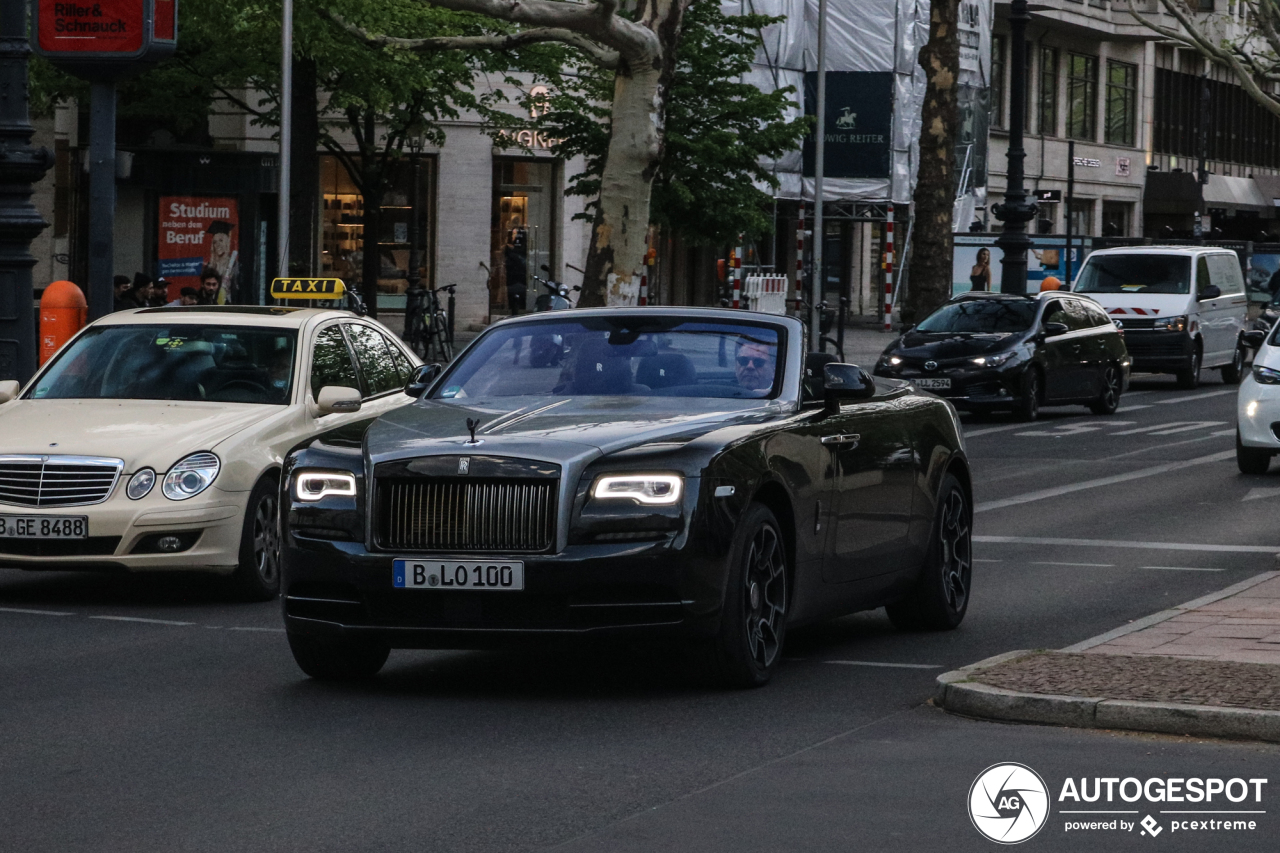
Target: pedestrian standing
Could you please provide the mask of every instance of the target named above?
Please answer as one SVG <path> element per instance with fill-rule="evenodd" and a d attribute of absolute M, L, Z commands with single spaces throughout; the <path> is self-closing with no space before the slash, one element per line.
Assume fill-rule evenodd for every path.
<path fill-rule="evenodd" d="M 199 305 L 226 305 L 226 292 L 223 286 L 222 277 L 216 269 L 206 266 L 201 274 L 201 285 L 199 295 Z"/>
<path fill-rule="evenodd" d="M 136 307 L 132 302 L 128 295 L 130 289 L 131 281 L 128 276 L 122 275 L 115 275 L 113 282 L 114 297 L 113 300 L 113 311 L 127 310 Z"/>

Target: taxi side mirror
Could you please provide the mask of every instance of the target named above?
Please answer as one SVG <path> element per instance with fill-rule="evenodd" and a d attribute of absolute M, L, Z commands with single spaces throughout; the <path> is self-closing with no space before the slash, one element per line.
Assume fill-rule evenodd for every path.
<path fill-rule="evenodd" d="M 404 388 L 404 393 L 416 399 L 420 399 L 433 382 L 443 373 L 443 365 L 435 363 L 418 366 L 413 373 Z"/>
<path fill-rule="evenodd" d="M 15 398 L 20 393 L 21 385 L 17 380 L 4 380 L 0 382 L 0 405 Z"/>
<path fill-rule="evenodd" d="M 874 396 L 876 389 L 874 381 L 868 373 L 857 365 L 842 363 L 829 363 L 824 366 L 824 393 L 826 408 L 832 411 L 838 411 L 841 401 L 848 400 L 866 399 Z"/>
<path fill-rule="evenodd" d="M 320 389 L 317 399 L 317 407 L 321 415 L 337 413 L 351 413 L 359 411 L 362 404 L 361 393 L 358 389 L 342 386 L 326 386 Z"/>

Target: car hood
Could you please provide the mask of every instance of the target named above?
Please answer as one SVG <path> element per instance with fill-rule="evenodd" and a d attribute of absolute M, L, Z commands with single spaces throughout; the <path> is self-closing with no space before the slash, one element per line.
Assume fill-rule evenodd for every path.
<path fill-rule="evenodd" d="M 1122 319 L 1126 317 L 1160 317 L 1186 315 L 1189 311 L 1190 297 L 1186 294 L 1099 293 L 1085 293 L 1081 295 L 1092 299 L 1102 306 L 1105 312 L 1114 319 Z"/>
<path fill-rule="evenodd" d="M 210 449 L 226 438 L 278 411 L 279 407 L 241 404 L 138 400 L 21 400 L 0 405 L 0 431 L 3 453 L 36 454 L 66 454 L 123 458 L 126 472 L 148 465 L 162 471 L 190 452 Z"/>
<path fill-rule="evenodd" d="M 453 454 L 491 454 L 554 461 L 598 456 L 653 442 L 685 443 L 714 430 L 729 426 L 764 421 L 783 415 L 783 406 L 776 401 L 643 397 L 591 397 L 583 398 L 540 398 L 534 403 L 505 399 L 445 402 L 429 400 L 391 412 L 375 421 L 366 439 L 374 462 L 415 456 Z M 468 419 L 479 421 L 475 435 L 480 444 L 469 444 Z"/>
<path fill-rule="evenodd" d="M 948 336 L 910 332 L 896 342 L 890 352 L 903 358 L 941 360 L 981 355 L 1007 348 L 1020 338 L 1021 334 L 958 335 Z"/>

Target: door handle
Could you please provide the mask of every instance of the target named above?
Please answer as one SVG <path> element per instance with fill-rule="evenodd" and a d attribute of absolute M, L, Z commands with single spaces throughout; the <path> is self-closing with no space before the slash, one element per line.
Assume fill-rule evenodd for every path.
<path fill-rule="evenodd" d="M 829 435 L 821 437 L 821 443 L 825 445 L 850 446 L 857 446 L 860 440 L 860 434 L 844 434 L 842 435 Z"/>

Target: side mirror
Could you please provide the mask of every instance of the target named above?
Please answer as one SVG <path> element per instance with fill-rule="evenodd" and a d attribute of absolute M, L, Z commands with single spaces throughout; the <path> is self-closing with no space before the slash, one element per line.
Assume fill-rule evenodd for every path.
<path fill-rule="evenodd" d="M 15 398 L 19 393 L 21 389 L 21 384 L 16 380 L 4 380 L 0 382 L 0 405 Z"/>
<path fill-rule="evenodd" d="M 443 373 L 443 366 L 437 362 L 420 366 L 416 369 L 404 387 L 404 393 L 416 399 L 420 399 L 433 382 Z"/>
<path fill-rule="evenodd" d="M 1259 349 L 1265 342 L 1268 332 L 1263 330 L 1250 330 L 1241 333 L 1240 338 L 1242 344 L 1246 347 L 1252 349 Z M 3 400 L 3 383 L 0 383 L 0 400 Z"/>
<path fill-rule="evenodd" d="M 337 413 L 351 413 L 359 411 L 362 405 L 361 394 L 359 390 L 344 386 L 324 386 L 320 391 L 317 400 L 317 406 L 321 415 Z"/>
<path fill-rule="evenodd" d="M 1045 322 L 1042 327 L 1044 333 L 1046 337 L 1053 337 L 1067 333 L 1069 329 L 1067 325 L 1063 323 L 1053 322 Z"/>
<path fill-rule="evenodd" d="M 841 400 L 867 399 L 875 395 L 876 388 L 873 378 L 864 370 L 857 365 L 842 363 L 829 363 L 824 366 L 824 397 L 827 410 L 838 410 Z"/>
<path fill-rule="evenodd" d="M 1200 300 L 1207 300 L 1219 298 L 1221 295 L 1221 291 L 1219 287 L 1213 284 L 1209 284 L 1201 289 L 1199 297 Z"/>

